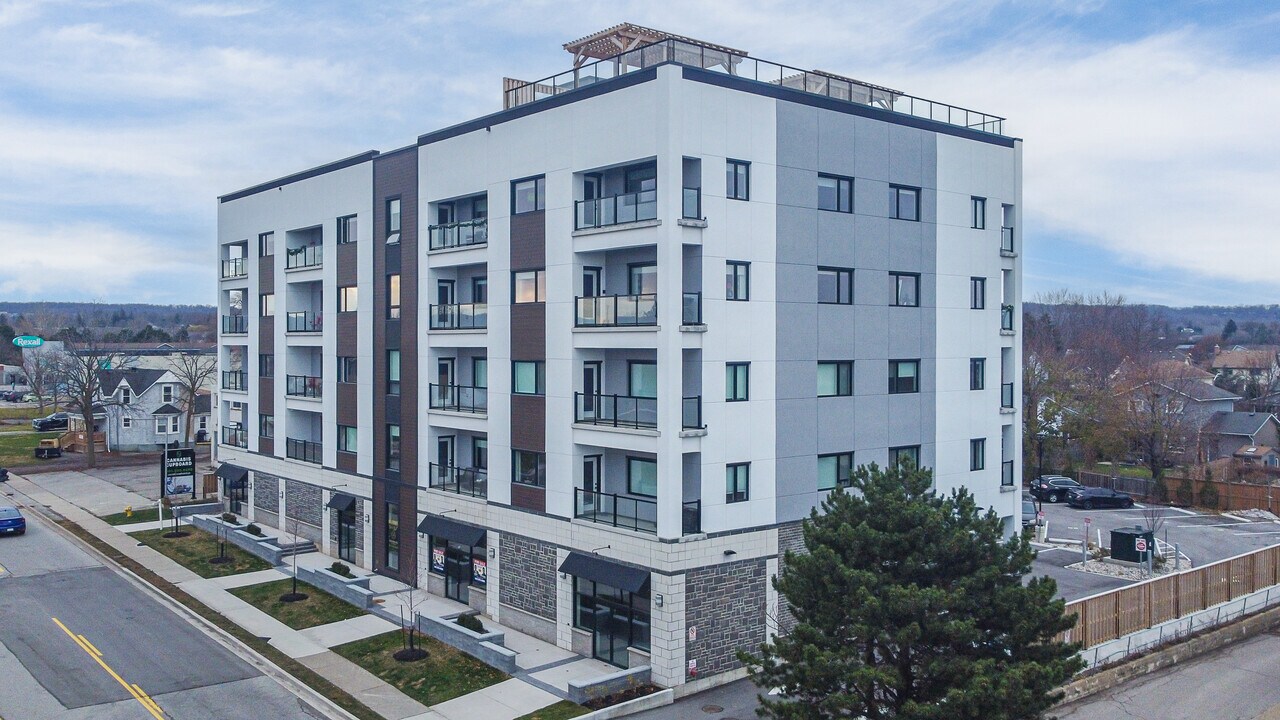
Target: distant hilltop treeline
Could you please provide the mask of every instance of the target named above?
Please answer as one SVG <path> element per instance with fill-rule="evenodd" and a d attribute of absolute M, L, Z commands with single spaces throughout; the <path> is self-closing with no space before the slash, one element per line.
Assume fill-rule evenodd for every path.
<path fill-rule="evenodd" d="M 1162 305 L 1131 305 L 1131 307 L 1141 307 L 1168 325 L 1170 330 L 1174 332 L 1181 328 L 1194 328 L 1197 332 L 1210 333 L 1218 333 L 1229 320 L 1240 326 L 1246 323 L 1257 323 L 1268 325 L 1280 323 L 1280 305 L 1274 304 L 1260 305 L 1216 306 L 1203 305 L 1183 307 L 1173 307 Z M 1024 313 L 1038 315 L 1056 305 L 1029 301 L 1024 303 Z"/>

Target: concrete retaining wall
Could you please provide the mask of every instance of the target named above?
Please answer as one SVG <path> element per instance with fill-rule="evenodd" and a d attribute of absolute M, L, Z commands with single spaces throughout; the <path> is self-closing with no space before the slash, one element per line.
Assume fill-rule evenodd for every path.
<path fill-rule="evenodd" d="M 569 700 L 579 704 L 584 704 L 588 701 L 605 697 L 636 686 L 649 684 L 651 680 L 650 666 L 645 666 L 621 670 L 615 673 L 587 680 L 576 681 L 571 679 L 568 686 Z M 629 703 L 624 703 L 614 707 L 621 707 Z"/>
<path fill-rule="evenodd" d="M 507 674 L 514 675 L 517 671 L 515 659 L 518 653 L 504 647 L 505 633 L 497 632 L 476 633 L 453 622 L 459 616 L 455 614 L 441 617 L 432 617 L 418 614 L 418 628 L 424 634 L 458 649 Z"/>
<path fill-rule="evenodd" d="M 605 708 L 580 716 L 579 720 L 611 720 L 651 709 L 671 705 L 674 701 L 674 690 L 666 689 L 649 695 Z"/>
<path fill-rule="evenodd" d="M 198 514 L 220 513 L 222 509 L 220 501 L 213 500 L 208 502 L 192 503 L 181 505 L 177 505 L 166 509 L 166 517 L 171 517 L 170 513 L 176 514 L 178 517 L 183 518 Z"/>
<path fill-rule="evenodd" d="M 369 577 L 346 578 L 324 568 L 313 570 L 300 566 L 297 571 L 299 579 L 361 609 L 367 609 L 373 605 L 374 594 L 369 589 Z"/>
<path fill-rule="evenodd" d="M 218 516 L 202 515 L 195 515 L 191 517 L 192 524 L 198 528 L 216 534 L 222 532 L 224 528 L 231 531 L 226 534 L 227 540 L 241 549 L 267 561 L 274 566 L 281 565 L 284 557 L 284 549 L 278 544 L 275 538 L 254 536 L 243 529 L 248 524 L 234 525 L 223 522 Z"/>

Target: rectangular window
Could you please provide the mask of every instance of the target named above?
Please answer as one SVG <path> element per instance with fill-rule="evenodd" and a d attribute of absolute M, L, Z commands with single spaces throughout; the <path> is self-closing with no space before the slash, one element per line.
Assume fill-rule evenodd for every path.
<path fill-rule="evenodd" d="M 384 507 L 384 525 L 386 529 L 384 540 L 384 563 L 387 569 L 395 571 L 399 570 L 399 547 L 400 543 L 399 532 L 400 521 L 399 516 L 399 503 L 387 502 Z"/>
<path fill-rule="evenodd" d="M 155 430 L 156 434 L 161 435 L 167 434 L 168 430 L 168 417 L 157 417 L 155 420 Z"/>
<path fill-rule="evenodd" d="M 726 465 L 726 503 L 742 502 L 749 499 L 749 485 L 750 463 L 739 463 Z"/>
<path fill-rule="evenodd" d="M 274 256 L 274 232 L 259 233 L 259 255 L 262 257 Z"/>
<path fill-rule="evenodd" d="M 388 281 L 387 285 L 388 305 L 388 319 L 399 319 L 401 314 L 401 305 L 400 274 L 392 274 L 387 276 Z"/>
<path fill-rule="evenodd" d="M 274 416 L 266 414 L 259 414 L 259 436 L 263 438 L 274 438 Z"/>
<path fill-rule="evenodd" d="M 911 445 L 909 446 L 901 446 L 889 448 L 889 467 L 896 467 L 908 462 L 911 469 L 918 468 L 920 459 L 920 445 Z"/>
<path fill-rule="evenodd" d="M 970 390 L 983 390 L 985 387 L 985 358 L 971 358 L 970 363 Z"/>
<path fill-rule="evenodd" d="M 394 244 L 400 242 L 401 224 L 401 198 L 391 198 L 386 201 L 387 231 L 387 235 L 386 240 L 387 244 Z"/>
<path fill-rule="evenodd" d="M 338 442 L 337 449 L 341 452 L 353 453 L 357 452 L 357 428 L 352 426 L 338 425 Z"/>
<path fill-rule="evenodd" d="M 487 358 L 473 358 L 472 365 L 472 383 L 475 388 L 487 388 Z"/>
<path fill-rule="evenodd" d="M 512 181 L 512 214 L 520 214 L 538 211 L 545 209 L 545 176 Z"/>
<path fill-rule="evenodd" d="M 353 384 L 357 382 L 357 358 L 348 356 L 339 356 L 337 359 L 337 383 Z"/>
<path fill-rule="evenodd" d="M 513 378 L 512 383 L 512 392 L 516 394 L 539 395 L 545 394 L 545 364 L 541 361 L 512 361 Z"/>
<path fill-rule="evenodd" d="M 818 179 L 818 209 L 848 213 L 853 212 L 853 179 L 839 176 L 819 174 Z"/>
<path fill-rule="evenodd" d="M 478 469 L 488 469 L 487 458 L 487 439 L 477 439 L 473 440 L 473 466 Z"/>
<path fill-rule="evenodd" d="M 357 310 L 358 304 L 358 290 L 356 286 L 338 287 L 338 312 L 353 312 Z"/>
<path fill-rule="evenodd" d="M 132 418 L 126 416 L 121 418 L 121 427 L 124 429 L 131 429 L 132 425 Z"/>
<path fill-rule="evenodd" d="M 174 386 L 166 384 L 162 386 L 162 402 L 167 403 L 173 402 L 174 398 Z"/>
<path fill-rule="evenodd" d="M 260 317 L 270 317 L 274 315 L 274 293 L 260 294 Z"/>
<path fill-rule="evenodd" d="M 512 291 L 513 303 L 530 303 L 546 301 L 546 285 L 545 270 L 528 270 L 512 272 Z"/>
<path fill-rule="evenodd" d="M 726 175 L 727 181 L 726 198 L 745 201 L 749 199 L 749 190 L 750 166 L 749 162 L 729 159 L 726 164 Z"/>
<path fill-rule="evenodd" d="M 357 239 L 357 223 L 356 214 L 337 218 L 337 244 L 346 244 L 355 242 Z M 399 222 L 398 212 L 395 222 Z"/>
<path fill-rule="evenodd" d="M 985 465 L 985 437 L 978 439 L 971 439 L 970 444 L 970 471 L 976 471 L 984 470 Z"/>
<path fill-rule="evenodd" d="M 726 261 L 726 299 L 734 301 L 749 301 L 750 271 L 750 263 L 741 261 Z"/>
<path fill-rule="evenodd" d="M 853 269 L 819 267 L 817 280 L 818 298 L 818 304 L 852 304 L 853 276 Z"/>
<path fill-rule="evenodd" d="M 387 351 L 387 395 L 400 395 L 401 368 L 401 351 L 397 349 Z"/>
<path fill-rule="evenodd" d="M 971 197 L 971 227 L 974 229 L 985 229 L 986 213 L 986 198 L 976 197 Z"/>
<path fill-rule="evenodd" d="M 387 434 L 387 452 L 386 469 L 397 471 L 400 469 L 401 455 L 401 427 L 397 424 L 389 424 L 386 426 Z"/>
<path fill-rule="evenodd" d="M 890 305 L 894 306 L 913 307 L 919 307 L 919 283 L 920 279 L 918 274 L 908 273 L 890 272 L 889 276 L 891 284 L 891 300 Z"/>
<path fill-rule="evenodd" d="M 259 376 L 263 378 L 274 378 L 274 354 L 259 354 Z"/>
<path fill-rule="evenodd" d="M 832 362 L 819 362 L 817 366 L 817 397 L 842 396 L 852 396 L 852 361 L 834 361 Z"/>
<path fill-rule="evenodd" d="M 818 463 L 817 486 L 819 490 L 829 490 L 839 487 L 848 487 L 851 483 L 851 476 L 853 453 L 849 452 L 819 455 L 817 459 Z"/>
<path fill-rule="evenodd" d="M 536 452 L 513 449 L 512 454 L 513 482 L 519 484 L 545 488 L 546 482 L 545 454 Z"/>
<path fill-rule="evenodd" d="M 920 188 L 890 185 L 891 200 L 890 217 L 903 220 L 920 221 Z"/>
<path fill-rule="evenodd" d="M 971 280 L 971 309 L 985 309 L 986 293 L 986 278 L 982 277 L 973 277 Z"/>
<path fill-rule="evenodd" d="M 627 486 L 629 494 L 650 497 L 657 497 L 657 465 L 655 460 L 633 457 L 628 457 L 627 470 Z"/>
<path fill-rule="evenodd" d="M 919 392 L 919 370 L 920 360 L 889 360 L 889 376 L 888 393 L 893 394 L 915 393 Z"/>
<path fill-rule="evenodd" d="M 132 395 L 130 387 L 122 387 L 120 391 L 121 397 L 121 405 L 127 405 L 131 404 L 132 399 Z"/>
<path fill-rule="evenodd" d="M 726 363 L 726 401 L 732 402 L 737 401 L 745 401 L 749 399 L 749 363 Z"/>
<path fill-rule="evenodd" d="M 642 398 L 657 398 L 657 368 L 656 363 L 645 361 L 628 361 L 628 396 Z"/>

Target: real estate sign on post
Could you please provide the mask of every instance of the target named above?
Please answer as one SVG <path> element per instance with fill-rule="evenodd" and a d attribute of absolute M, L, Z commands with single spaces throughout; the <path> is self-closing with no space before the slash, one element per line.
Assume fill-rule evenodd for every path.
<path fill-rule="evenodd" d="M 187 448 L 183 449 L 166 449 L 162 459 L 162 496 L 169 496 L 190 494 L 194 500 L 195 494 L 195 464 L 194 449 Z"/>

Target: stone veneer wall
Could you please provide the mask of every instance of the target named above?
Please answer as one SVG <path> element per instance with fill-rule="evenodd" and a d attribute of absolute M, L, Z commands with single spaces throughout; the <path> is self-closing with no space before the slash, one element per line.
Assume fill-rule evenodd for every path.
<path fill-rule="evenodd" d="M 766 640 L 766 560 L 762 558 L 722 564 L 691 570 L 686 575 L 685 606 L 687 632 L 696 632 L 696 638 L 686 644 L 686 659 L 697 661 L 697 675 L 702 678 L 742 667 L 735 656 L 738 650 L 754 651 Z"/>
<path fill-rule="evenodd" d="M 253 506 L 275 514 L 279 513 L 279 477 L 255 471 L 253 486 Z"/>
<path fill-rule="evenodd" d="M 500 548 L 500 602 L 520 610 L 555 621 L 556 617 L 556 593 L 557 553 L 554 545 L 529 538 L 503 533 Z"/>
<path fill-rule="evenodd" d="M 785 553 L 789 551 L 796 553 L 805 552 L 803 536 L 802 523 L 792 523 L 778 526 L 778 534 L 779 564 L 778 569 L 779 575 L 783 572 L 785 565 Z M 779 593 L 778 600 L 778 630 L 780 634 L 788 634 L 795 628 L 796 620 L 786 599 Z"/>
<path fill-rule="evenodd" d="M 354 549 L 363 550 L 364 546 L 364 506 L 366 501 L 362 499 L 356 499 L 353 511 L 355 518 L 355 544 Z M 337 554 L 338 532 L 338 512 L 334 510 L 326 510 L 331 513 L 329 532 L 329 538 L 333 554 Z M 358 559 L 360 554 L 356 554 Z"/>
<path fill-rule="evenodd" d="M 285 479 L 286 505 L 286 517 L 317 527 L 322 526 L 322 492 L 320 486 Z"/>

